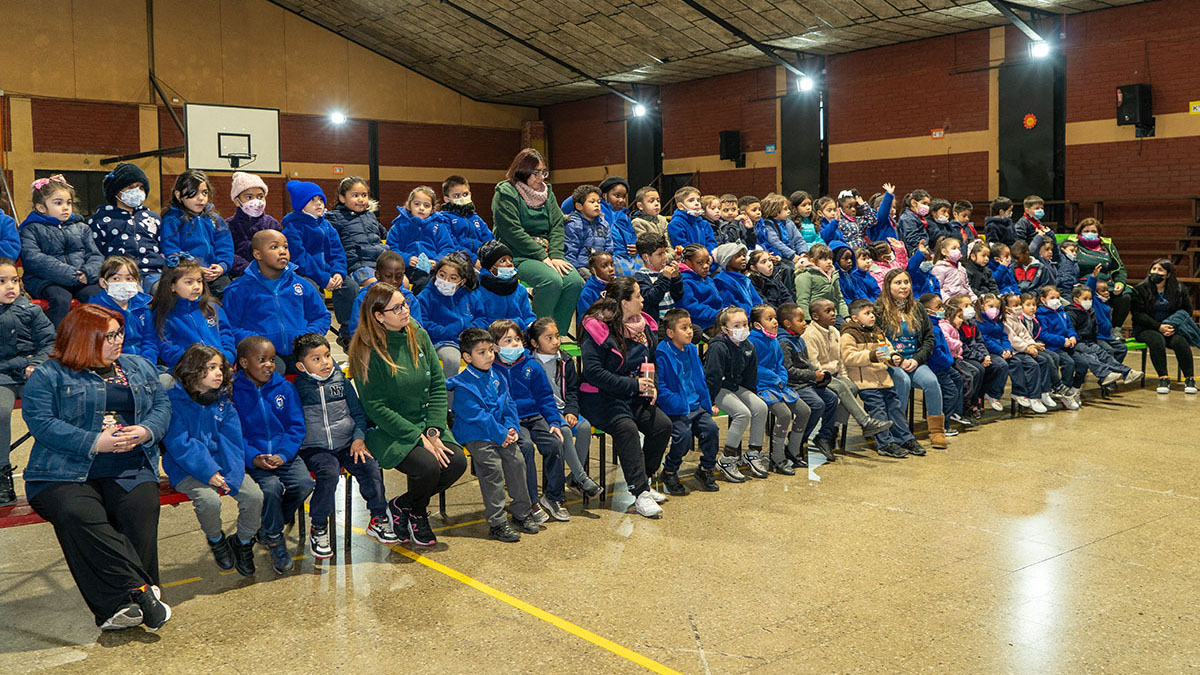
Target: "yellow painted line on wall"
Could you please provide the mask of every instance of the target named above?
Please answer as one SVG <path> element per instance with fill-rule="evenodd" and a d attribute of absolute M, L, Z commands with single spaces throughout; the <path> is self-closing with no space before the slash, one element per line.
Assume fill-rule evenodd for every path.
<path fill-rule="evenodd" d="M 1065 142 L 1068 146 L 1075 145 L 1143 140 L 1150 142 L 1161 139 L 1178 138 L 1193 136 L 1200 136 L 1200 116 L 1193 116 L 1186 112 L 1161 114 L 1155 116 L 1155 136 L 1143 139 L 1135 139 L 1135 127 L 1131 125 L 1118 126 L 1115 119 L 1098 120 L 1068 123 L 1065 132 Z"/>
<path fill-rule="evenodd" d="M 829 163 L 899 159 L 924 156 L 981 152 L 987 152 L 995 146 L 994 132 L 987 130 L 958 132 L 948 129 L 943 138 L 933 139 L 930 135 L 881 139 L 868 141 L 832 144 L 829 147 Z"/>

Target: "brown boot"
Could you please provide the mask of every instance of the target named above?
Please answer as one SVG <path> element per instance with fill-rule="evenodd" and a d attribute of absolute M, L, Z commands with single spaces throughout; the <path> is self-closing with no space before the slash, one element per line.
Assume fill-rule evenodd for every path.
<path fill-rule="evenodd" d="M 947 449 L 948 443 L 944 431 L 945 415 L 928 415 L 927 422 L 931 446 L 935 449 Z"/>

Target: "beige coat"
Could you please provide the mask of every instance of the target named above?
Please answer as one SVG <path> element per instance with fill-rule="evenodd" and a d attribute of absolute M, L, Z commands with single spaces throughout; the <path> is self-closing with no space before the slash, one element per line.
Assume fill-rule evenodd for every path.
<path fill-rule="evenodd" d="M 879 354 L 877 350 L 878 340 L 882 339 L 887 342 L 889 352 L 893 351 L 892 344 L 886 340 L 881 331 L 868 332 L 860 328 L 848 325 L 840 340 L 841 358 L 845 368 L 845 376 L 853 382 L 860 389 L 884 389 L 893 387 L 887 364 L 879 361 Z"/>
<path fill-rule="evenodd" d="M 814 368 L 836 374 L 841 374 L 842 370 L 841 357 L 840 336 L 839 332 L 834 326 L 824 329 L 815 322 L 810 322 L 802 336 L 806 344 L 810 362 Z"/>
<path fill-rule="evenodd" d="M 1014 352 L 1025 352 L 1029 346 L 1034 344 L 1035 340 L 1023 322 L 1019 313 L 1007 313 L 1003 323 Z"/>
<path fill-rule="evenodd" d="M 639 236 L 645 233 L 650 232 L 662 235 L 668 242 L 668 248 L 671 246 L 668 233 L 668 225 L 669 221 L 661 214 L 652 218 L 643 216 L 632 219 L 631 223 L 635 232 L 635 236 Z"/>

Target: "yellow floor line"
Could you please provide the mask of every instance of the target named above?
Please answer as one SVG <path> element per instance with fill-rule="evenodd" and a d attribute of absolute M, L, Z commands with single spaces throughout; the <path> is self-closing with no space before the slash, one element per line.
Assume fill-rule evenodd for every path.
<path fill-rule="evenodd" d="M 168 588 L 196 582 L 203 580 L 203 577 L 191 577 L 193 578 L 184 579 L 170 582 L 162 584 L 161 588 Z"/>

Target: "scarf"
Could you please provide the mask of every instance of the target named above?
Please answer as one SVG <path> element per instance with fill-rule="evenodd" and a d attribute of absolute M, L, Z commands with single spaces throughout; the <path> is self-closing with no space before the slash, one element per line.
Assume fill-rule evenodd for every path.
<path fill-rule="evenodd" d="M 548 188 L 544 188 L 540 191 L 536 191 L 523 181 L 513 181 L 513 183 L 524 200 L 528 207 L 536 209 L 542 207 L 548 199 Z"/>
<path fill-rule="evenodd" d="M 623 327 L 624 337 L 635 340 L 643 344 L 646 344 L 645 330 L 647 325 L 644 314 L 639 313 L 635 318 L 625 320 Z"/>
<path fill-rule="evenodd" d="M 469 218 L 471 216 L 475 213 L 475 208 L 473 203 L 461 206 L 450 203 L 441 204 L 441 210 L 460 216 Z"/>
<path fill-rule="evenodd" d="M 480 286 L 493 293 L 500 296 L 508 296 L 515 292 L 519 284 L 519 280 L 514 276 L 512 279 L 504 280 L 489 274 L 485 275 L 481 274 L 479 277 Z"/>
<path fill-rule="evenodd" d="M 1102 240 L 1098 238 L 1094 241 L 1090 241 L 1079 237 L 1078 240 L 1079 245 L 1093 251 L 1099 251 L 1103 248 L 1103 244 Z"/>

